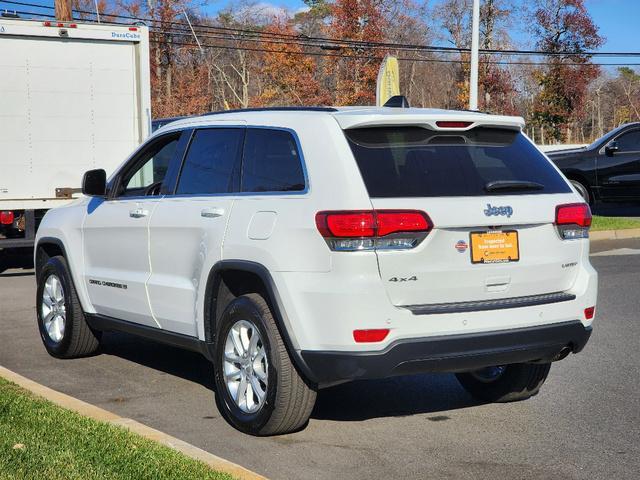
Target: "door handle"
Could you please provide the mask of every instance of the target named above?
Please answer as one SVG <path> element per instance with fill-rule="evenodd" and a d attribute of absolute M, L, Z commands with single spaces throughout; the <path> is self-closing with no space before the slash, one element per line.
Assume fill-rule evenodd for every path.
<path fill-rule="evenodd" d="M 201 216 L 207 218 L 215 218 L 220 217 L 224 215 L 225 211 L 223 208 L 214 207 L 212 208 L 206 208 L 202 210 L 201 211 Z"/>
<path fill-rule="evenodd" d="M 149 212 L 148 210 L 140 208 L 136 208 L 136 209 L 129 211 L 129 216 L 133 218 L 140 218 L 148 216 Z"/>

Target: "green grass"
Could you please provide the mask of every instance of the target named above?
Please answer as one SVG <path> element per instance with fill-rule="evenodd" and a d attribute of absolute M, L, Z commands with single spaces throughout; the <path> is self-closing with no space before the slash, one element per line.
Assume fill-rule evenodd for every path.
<path fill-rule="evenodd" d="M 591 228 L 591 230 L 595 231 L 640 228 L 640 220 L 631 219 L 627 218 L 594 216 Z"/>
<path fill-rule="evenodd" d="M 0 480 L 11 479 L 126 479 L 130 480 L 145 479 L 232 479 L 229 475 L 213 471 L 205 464 L 189 458 L 176 451 L 146 439 L 123 428 L 96 421 L 59 407 L 5 380 L 0 379 Z"/>

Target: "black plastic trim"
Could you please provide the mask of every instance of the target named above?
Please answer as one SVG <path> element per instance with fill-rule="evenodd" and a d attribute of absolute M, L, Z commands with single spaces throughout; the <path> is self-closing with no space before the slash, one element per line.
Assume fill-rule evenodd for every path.
<path fill-rule="evenodd" d="M 302 351 L 301 355 L 317 383 L 321 385 L 360 379 L 382 378 L 398 375 L 433 372 L 455 372 L 470 371 L 489 366 L 517 363 L 549 362 L 561 359 L 570 351 L 576 354 L 583 349 L 591 334 L 591 328 L 576 320 L 554 324 L 487 332 L 429 337 L 417 339 L 397 340 L 381 351 Z"/>
<path fill-rule="evenodd" d="M 256 262 L 241 260 L 230 260 L 218 261 L 211 270 L 207 282 L 205 298 L 205 321 L 210 323 L 215 331 L 213 323 L 216 310 L 215 305 L 213 305 L 215 292 L 213 291 L 217 283 L 218 274 L 224 271 L 232 270 L 249 272 L 255 274 L 262 280 L 269 298 L 266 299 L 271 308 L 281 335 L 285 343 L 288 352 L 294 364 L 303 375 L 312 382 L 317 382 L 311 369 L 307 366 L 304 359 L 295 347 L 287 327 L 286 312 L 274 281 L 266 267 Z M 207 338 L 207 341 L 213 342 L 213 338 Z"/>
<path fill-rule="evenodd" d="M 576 296 L 565 292 L 554 292 L 554 293 L 535 295 L 489 300 L 431 304 L 401 306 L 416 315 L 438 314 L 468 312 L 507 309 L 549 304 L 575 300 Z"/>
<path fill-rule="evenodd" d="M 116 331 L 123 332 L 166 344 L 200 353 L 210 360 L 209 351 L 206 343 L 198 338 L 164 330 L 159 328 L 138 324 L 98 314 L 84 314 L 90 327 L 98 331 Z"/>

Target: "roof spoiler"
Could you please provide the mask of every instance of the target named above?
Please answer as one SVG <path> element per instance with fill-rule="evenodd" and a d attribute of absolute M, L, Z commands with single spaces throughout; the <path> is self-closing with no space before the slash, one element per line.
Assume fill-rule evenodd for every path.
<path fill-rule="evenodd" d="M 408 101 L 404 95 L 395 95 L 388 99 L 382 107 L 401 108 L 409 108 L 410 106 Z"/>

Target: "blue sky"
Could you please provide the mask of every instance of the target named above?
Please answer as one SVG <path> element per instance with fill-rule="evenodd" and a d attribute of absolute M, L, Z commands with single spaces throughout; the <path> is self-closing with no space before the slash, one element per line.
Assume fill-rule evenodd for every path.
<path fill-rule="evenodd" d="M 600 32 L 607 40 L 601 49 L 603 51 L 640 51 L 640 0 L 587 0 L 586 5 L 595 22 L 600 27 Z M 294 11 L 305 6 L 301 0 L 259 0 L 260 4 L 282 7 Z M 211 2 L 208 9 L 212 12 L 233 2 L 233 0 L 219 0 Z M 524 38 L 522 34 L 514 35 L 515 39 Z M 525 0 L 519 0 L 523 4 L 530 3 Z M 431 4 L 436 4 L 439 0 L 432 0 Z"/>

